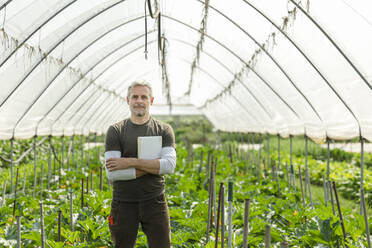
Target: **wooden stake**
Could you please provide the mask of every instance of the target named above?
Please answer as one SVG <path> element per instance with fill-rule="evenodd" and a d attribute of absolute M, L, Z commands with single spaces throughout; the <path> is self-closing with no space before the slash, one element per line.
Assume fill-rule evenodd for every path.
<path fill-rule="evenodd" d="M 224 186 L 222 190 L 221 203 L 221 248 L 224 248 L 225 234 L 225 207 L 224 200 L 225 202 L 224 190 Z"/>
<path fill-rule="evenodd" d="M 303 208 L 305 208 L 305 203 L 306 205 L 305 200 L 304 191 L 303 187 L 302 176 L 301 167 L 299 167 L 299 174 L 300 184 L 301 190 L 302 200 Z"/>
<path fill-rule="evenodd" d="M 13 213 L 13 219 L 15 216 L 16 205 L 17 199 L 17 187 L 18 183 L 19 171 L 19 167 L 17 167 L 16 178 L 16 182 L 14 192 L 15 190 L 14 198 Z"/>
<path fill-rule="evenodd" d="M 209 180 L 209 193 L 208 210 L 207 227 L 207 232 L 206 243 L 210 242 L 209 241 L 209 235 L 211 227 L 213 224 L 212 212 L 213 196 L 213 166 L 213 161 L 212 159 L 211 172 L 208 174 L 210 175 Z"/>
<path fill-rule="evenodd" d="M 40 215 L 41 231 L 41 247 L 44 248 L 45 248 L 45 244 L 44 229 L 44 221 L 43 210 L 43 206 L 41 202 L 40 203 Z"/>
<path fill-rule="evenodd" d="M 103 174 L 102 176 L 103 172 L 103 168 L 104 167 L 100 166 L 100 187 L 99 185 L 101 192 L 103 189 Z"/>
<path fill-rule="evenodd" d="M 15 217 L 17 218 L 17 248 L 21 248 L 21 216 L 20 216 Z"/>
<path fill-rule="evenodd" d="M 89 191 L 89 175 L 87 176 L 86 185 L 86 192 L 88 195 Z"/>
<path fill-rule="evenodd" d="M 216 227 L 215 244 L 215 248 L 218 248 L 218 243 L 219 227 L 220 216 L 221 210 L 222 200 L 222 196 L 224 192 L 223 192 L 224 190 L 223 183 L 220 183 L 219 199 L 218 203 L 217 218 L 216 223 Z"/>
<path fill-rule="evenodd" d="M 91 169 L 90 176 L 90 188 L 93 192 L 93 172 Z"/>
<path fill-rule="evenodd" d="M 84 206 L 84 179 L 81 179 L 81 208 L 85 207 Z"/>
<path fill-rule="evenodd" d="M 13 169 L 14 163 L 13 159 L 14 161 L 13 154 L 14 153 L 13 148 L 14 138 L 12 138 L 10 139 L 11 145 L 10 143 L 11 149 L 10 155 L 11 165 L 11 191 L 9 192 L 13 193 L 14 192 L 13 177 L 14 176 L 13 173 L 14 175 Z"/>
<path fill-rule="evenodd" d="M 3 191 L 2 200 L 1 207 L 3 207 L 5 203 L 6 193 L 7 180 L 6 182 L 5 180 L 3 186 Z"/>
<path fill-rule="evenodd" d="M 265 248 L 270 248 L 271 244 L 271 229 L 270 225 L 266 224 L 268 225 L 265 225 Z"/>
<path fill-rule="evenodd" d="M 62 214 L 61 210 L 58 210 L 58 237 L 57 241 L 60 242 L 61 240 L 61 222 Z"/>
<path fill-rule="evenodd" d="M 289 173 L 288 169 L 288 165 L 287 160 L 285 164 L 286 170 L 286 174 L 288 187 L 289 193 L 291 189 L 290 184 Z"/>
<path fill-rule="evenodd" d="M 250 199 L 245 199 L 245 205 L 244 222 L 244 229 L 243 243 L 243 247 L 246 248 L 248 247 L 248 229 L 249 213 Z"/>
<path fill-rule="evenodd" d="M 343 232 L 344 239 L 346 242 L 346 233 L 343 221 L 341 209 L 339 201 L 336 187 L 335 182 L 332 182 L 335 195 L 337 205 L 338 209 L 339 216 L 340 220 L 341 227 Z"/>
<path fill-rule="evenodd" d="M 229 213 L 228 211 L 228 248 L 232 248 L 232 210 L 233 192 L 233 182 L 231 181 L 229 181 L 228 186 L 228 204 L 229 204 L 228 209 Z"/>
<path fill-rule="evenodd" d="M 365 227 L 367 239 L 368 248 L 371 248 L 370 233 L 369 229 L 368 218 L 366 210 L 365 198 L 364 193 L 364 141 L 363 137 L 360 138 L 361 148 L 361 176 L 360 181 L 361 179 L 360 186 L 360 191 L 361 193 L 360 198 L 361 206 L 361 210 L 363 214 L 365 222 Z"/>
<path fill-rule="evenodd" d="M 73 192 L 71 191 L 69 192 L 70 198 L 70 230 L 72 231 L 74 230 L 73 225 Z"/>
<path fill-rule="evenodd" d="M 327 191 L 325 177 L 323 174 L 323 184 L 324 196 L 325 206 L 327 207 L 328 206 L 327 201 L 328 203 L 327 196 Z"/>
<path fill-rule="evenodd" d="M 34 199 L 36 195 L 36 191 L 37 177 L 36 171 L 37 163 L 36 146 L 36 136 L 34 136 L 33 142 L 33 146 L 34 162 L 34 175 L 33 192 L 33 197 Z"/>

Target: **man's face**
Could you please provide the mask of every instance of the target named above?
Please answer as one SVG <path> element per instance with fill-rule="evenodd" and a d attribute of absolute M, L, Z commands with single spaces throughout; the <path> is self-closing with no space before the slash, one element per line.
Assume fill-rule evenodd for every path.
<path fill-rule="evenodd" d="M 136 86 L 132 88 L 131 89 L 130 94 L 127 98 L 127 102 L 130 108 L 131 113 L 138 117 L 140 117 L 145 116 L 148 112 L 149 114 L 149 108 L 150 106 L 153 102 L 154 98 L 150 96 L 150 90 L 145 86 Z"/>

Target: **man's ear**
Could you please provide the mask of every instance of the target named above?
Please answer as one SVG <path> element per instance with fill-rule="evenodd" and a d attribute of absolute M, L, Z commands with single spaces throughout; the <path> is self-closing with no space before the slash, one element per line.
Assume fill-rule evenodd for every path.
<path fill-rule="evenodd" d="M 151 97 L 151 106 L 153 104 L 154 98 L 155 97 Z"/>
<path fill-rule="evenodd" d="M 126 97 L 127 103 L 129 106 L 129 99 L 130 98 Z"/>

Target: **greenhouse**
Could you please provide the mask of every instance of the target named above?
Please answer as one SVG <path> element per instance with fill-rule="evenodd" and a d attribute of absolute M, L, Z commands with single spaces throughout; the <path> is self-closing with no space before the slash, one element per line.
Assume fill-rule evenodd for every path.
<path fill-rule="evenodd" d="M 151 0 L 0 0 L 0 247 L 120 247 L 111 239 L 108 221 L 114 185 L 106 172 L 107 134 L 110 126 L 132 116 L 128 88 L 134 81 L 151 83 L 154 100 L 149 110 L 152 117 L 167 123 L 174 129 L 177 160 L 175 171 L 164 176 L 169 211 L 172 247 L 371 247 L 372 207 L 372 108 L 372 2 L 360 0 L 337 0 L 331 1 L 309 0 L 191 0 L 185 1 Z M 143 225 L 138 232 L 136 247 L 148 247 L 149 238 Z M 345 150 L 349 144 L 355 148 Z"/>

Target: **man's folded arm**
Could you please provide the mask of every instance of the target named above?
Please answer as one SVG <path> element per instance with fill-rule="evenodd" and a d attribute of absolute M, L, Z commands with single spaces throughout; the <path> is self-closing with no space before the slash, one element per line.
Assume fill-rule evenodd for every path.
<path fill-rule="evenodd" d="M 122 170 L 109 171 L 107 168 L 107 166 L 105 166 L 107 176 L 109 181 L 113 182 L 117 180 L 129 180 L 136 179 L 136 170 L 135 168 L 121 169 Z M 108 151 L 106 152 L 105 153 L 105 161 L 106 161 L 111 158 L 120 158 L 121 156 L 121 152 L 119 151 Z"/>
<path fill-rule="evenodd" d="M 163 147 L 161 151 L 161 157 L 159 160 L 160 164 L 159 173 L 160 175 L 167 174 L 173 174 L 176 166 L 176 152 L 175 148 L 168 146 L 170 147 Z"/>

